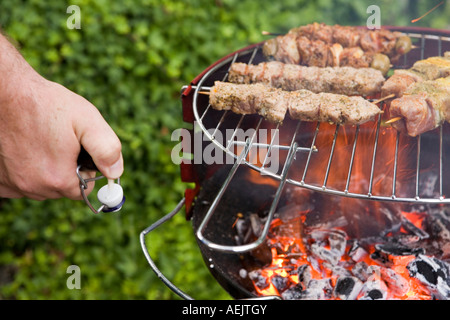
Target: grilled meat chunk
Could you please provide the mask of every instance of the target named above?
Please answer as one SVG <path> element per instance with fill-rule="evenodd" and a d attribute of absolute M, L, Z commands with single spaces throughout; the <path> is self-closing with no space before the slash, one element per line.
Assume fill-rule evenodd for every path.
<path fill-rule="evenodd" d="M 393 94 L 397 97 L 401 97 L 410 86 L 416 83 L 424 81 L 433 80 L 450 76 L 450 56 L 444 55 L 444 57 L 433 57 L 418 61 L 408 70 L 395 70 L 393 75 L 385 82 L 382 88 L 382 96 L 387 96 Z"/>
<path fill-rule="evenodd" d="M 268 120 L 275 123 L 280 123 L 284 120 L 288 107 L 286 101 L 288 92 L 274 88 L 268 87 L 262 84 L 246 85 L 239 85 L 226 82 L 216 81 L 210 92 L 209 101 L 212 107 L 217 110 L 230 110 L 238 114 L 260 114 Z"/>
<path fill-rule="evenodd" d="M 285 36 L 281 36 L 265 41 L 263 45 L 263 53 L 268 60 L 273 60 L 293 64 L 298 64 L 306 66 L 314 66 L 318 67 L 335 66 L 370 67 L 375 53 L 365 52 L 359 47 L 344 48 L 339 44 L 328 44 L 321 40 L 311 40 L 305 37 L 298 37 L 293 34 L 289 34 Z"/>
<path fill-rule="evenodd" d="M 351 26 L 342 26 L 338 25 L 330 26 L 323 23 L 315 23 L 291 29 L 287 34 L 295 34 L 300 37 L 305 37 L 311 40 L 320 40 L 326 43 L 338 43 L 345 48 L 360 47 L 364 52 L 382 53 L 387 55 L 391 58 L 395 59 L 411 50 L 411 43 L 410 39 L 399 32 L 395 32 L 385 29 L 381 29 L 373 30 L 366 28 Z M 402 42 L 408 42 L 408 38 L 410 42 L 405 44 Z"/>
<path fill-rule="evenodd" d="M 291 118 L 306 121 L 325 121 L 343 125 L 348 124 L 352 125 L 359 124 L 372 120 L 375 116 L 381 112 L 377 106 L 360 97 L 350 97 L 343 95 L 328 93 L 324 93 L 316 94 L 308 90 L 286 91 L 277 88 L 269 87 L 260 83 L 254 84 L 236 84 L 217 81 L 211 90 L 209 99 L 212 107 L 218 110 L 230 110 L 239 114 L 260 114 L 271 122 L 280 123 L 283 121 L 288 109 Z"/>
<path fill-rule="evenodd" d="M 437 127 L 445 121 L 450 121 L 450 77 L 433 80 L 425 81 L 417 83 L 409 87 L 401 98 L 394 99 L 390 105 L 390 113 L 391 117 L 401 117 L 402 119 L 393 123 L 392 126 L 398 130 L 412 136 L 416 136 Z"/>
<path fill-rule="evenodd" d="M 402 97 L 405 91 L 412 85 L 416 83 L 424 80 L 421 75 L 409 70 L 398 69 L 394 71 L 394 74 L 386 80 L 382 87 L 381 92 L 381 96 L 384 97 L 394 94 L 395 97 Z"/>
<path fill-rule="evenodd" d="M 397 99 L 393 100 L 390 106 L 390 115 L 393 117 L 401 117 L 402 119 L 393 123 L 392 126 L 396 129 L 413 137 L 435 128 L 439 125 L 439 117 L 437 117 L 436 112 L 431 105 L 429 105 L 426 99 L 427 95 L 424 93 L 410 96 L 407 95 Z"/>
<path fill-rule="evenodd" d="M 264 62 L 257 65 L 250 65 L 242 63 L 233 63 L 230 68 L 229 73 L 229 81 L 235 83 L 244 84 L 261 83 L 288 91 L 292 91 L 304 89 L 317 93 L 324 92 L 347 95 L 352 96 L 356 95 L 365 96 L 372 96 L 377 95 L 380 91 L 385 79 L 380 71 L 370 68 L 363 68 L 359 69 L 350 67 L 327 67 L 323 68 L 315 67 L 308 67 L 272 61 L 273 62 Z"/>
<path fill-rule="evenodd" d="M 266 41 L 263 46 L 263 53 L 269 59 L 289 63 L 320 67 L 333 66 L 349 66 L 359 68 L 365 68 L 370 67 L 378 69 L 384 72 L 390 67 L 391 62 L 396 61 L 402 55 L 411 50 L 411 39 L 397 32 L 392 32 L 386 29 L 372 30 L 358 27 L 332 26 L 315 23 L 290 30 L 286 35 L 282 35 Z M 382 55 L 387 64 L 380 66 L 380 59 L 374 63 L 376 55 Z"/>
<path fill-rule="evenodd" d="M 380 109 L 375 105 L 360 97 L 351 97 L 329 93 L 322 93 L 316 94 L 307 90 L 300 90 L 292 93 L 291 102 L 289 106 L 289 113 L 291 118 L 306 121 L 330 122 L 335 124 L 346 125 L 354 125 L 361 124 L 373 120 L 375 116 L 380 113 Z"/>

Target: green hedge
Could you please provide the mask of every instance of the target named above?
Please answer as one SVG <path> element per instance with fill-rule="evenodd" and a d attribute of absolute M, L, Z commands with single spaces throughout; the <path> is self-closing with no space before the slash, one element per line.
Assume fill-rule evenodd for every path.
<path fill-rule="evenodd" d="M 60 83 L 85 97 L 96 105 L 122 140 L 126 171 L 122 179 L 127 201 L 121 213 L 93 215 L 83 203 L 65 199 L 39 202 L 23 199 L 2 201 L 0 216 L 0 298 L 11 299 L 171 299 L 176 298 L 151 271 L 141 251 L 138 236 L 143 229 L 173 209 L 187 186 L 180 182 L 179 167 L 171 163 L 170 152 L 175 143 L 170 140 L 172 131 L 183 126 L 181 115 L 180 89 L 209 65 L 226 54 L 249 44 L 264 40 L 261 30 L 283 32 L 292 27 L 316 21 L 345 24 L 364 24 L 367 18 L 366 7 L 371 4 L 381 5 L 383 24 L 408 25 L 412 13 L 422 13 L 430 9 L 426 0 L 408 8 L 410 1 L 386 1 L 226 0 L 150 0 L 128 1 L 86 0 L 61 1 L 19 0 L 1 0 L 0 5 L 0 26 L 15 42 L 28 62 L 47 78 Z M 193 297 L 200 299 L 226 299 L 230 298 L 211 277 L 201 258 L 190 225 L 178 214 L 171 222 L 149 239 L 151 253 L 157 257 L 157 263 L 167 276 Z M 81 290 L 70 290 L 66 287 L 67 267 L 74 264 L 81 268 Z M 425 19 L 417 24 L 438 27 L 446 27 L 449 7 L 442 6 L 434 13 L 434 19 Z M 73 3 L 81 8 L 81 29 L 68 30 L 66 9 Z"/>

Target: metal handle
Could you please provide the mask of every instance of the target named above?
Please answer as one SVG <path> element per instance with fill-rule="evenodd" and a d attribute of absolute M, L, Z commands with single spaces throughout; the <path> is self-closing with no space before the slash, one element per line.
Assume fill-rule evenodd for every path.
<path fill-rule="evenodd" d="M 97 214 L 101 212 L 115 212 L 119 211 L 122 207 L 125 201 L 125 197 L 123 197 L 121 203 L 114 207 L 110 208 L 104 204 L 103 204 L 96 210 L 87 197 L 85 190 L 88 188 L 88 183 L 96 181 L 105 178 L 105 175 L 100 175 L 93 178 L 85 179 L 81 176 L 81 171 L 99 171 L 92 158 L 86 150 L 82 146 L 77 160 L 78 167 L 77 165 L 76 174 L 80 182 L 80 188 L 81 194 L 85 203 L 86 203 L 93 213 Z M 120 186 L 120 178 L 118 178 L 117 182 Z"/>
<path fill-rule="evenodd" d="M 186 202 L 184 197 L 177 205 L 172 212 L 166 215 L 156 222 L 142 231 L 140 234 L 140 241 L 142 249 L 147 260 L 150 266 L 155 273 L 162 282 L 170 289 L 175 293 L 182 298 L 186 300 L 192 300 L 194 299 L 185 293 L 164 276 L 164 274 L 160 271 L 151 257 L 145 241 L 145 236 L 169 220 L 179 212 Z"/>
<path fill-rule="evenodd" d="M 233 166 L 227 178 L 205 216 L 196 234 L 197 238 L 210 248 L 218 251 L 234 253 L 244 253 L 255 249 L 261 245 L 267 237 L 271 223 L 280 199 L 283 190 L 286 183 L 287 176 L 290 167 L 295 157 L 297 146 L 296 142 L 293 143 L 291 147 L 281 175 L 282 177 L 269 211 L 267 220 L 261 233 L 257 240 L 251 243 L 243 245 L 221 245 L 205 238 L 203 232 L 216 209 L 225 191 L 239 166 L 246 157 L 250 148 L 250 142 L 248 139 L 245 148 L 241 153 L 238 159 Z"/>
<path fill-rule="evenodd" d="M 175 293 L 182 298 L 186 300 L 193 300 L 195 299 L 184 292 L 169 280 L 165 276 L 159 269 L 156 265 L 150 254 L 146 243 L 145 238 L 148 234 L 168 221 L 176 215 L 181 209 L 185 203 L 185 199 L 184 196 L 181 200 L 172 211 L 145 229 L 140 233 L 140 241 L 141 247 L 146 258 L 151 268 L 155 273 L 160 280 L 170 289 Z M 247 300 L 278 300 L 282 299 L 278 296 L 264 296 L 260 297 L 250 298 Z"/>

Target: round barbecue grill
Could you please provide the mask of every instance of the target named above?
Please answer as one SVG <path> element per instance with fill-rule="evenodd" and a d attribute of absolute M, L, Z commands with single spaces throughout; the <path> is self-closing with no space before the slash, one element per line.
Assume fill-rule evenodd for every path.
<path fill-rule="evenodd" d="M 217 111 L 210 106 L 205 92 L 217 81 L 226 81 L 230 65 L 235 62 L 255 64 L 265 61 L 261 42 L 230 54 L 215 63 L 204 71 L 189 85 L 182 88 L 183 120 L 193 124 L 192 135 L 201 134 L 202 153 L 207 146 L 213 146 L 216 153 L 220 152 L 227 161 L 224 165 L 197 163 L 193 160 L 181 162 L 181 175 L 184 182 L 196 183 L 195 189 L 187 189 L 184 197 L 173 211 L 140 233 L 142 249 L 152 269 L 169 288 L 186 300 L 191 298 L 168 280 L 155 264 L 148 251 L 145 240 L 146 235 L 169 220 L 185 206 L 187 219 L 192 219 L 194 231 L 204 258 L 212 273 L 223 287 L 235 298 L 255 297 L 249 285 L 237 275 L 242 256 L 259 248 L 264 242 L 277 209 L 283 200 L 282 194 L 286 186 L 305 189 L 331 196 L 412 205 L 442 205 L 450 203 L 450 187 L 445 178 L 450 174 L 445 164 L 449 156 L 450 142 L 447 137 L 450 129 L 447 123 L 432 131 L 413 138 L 395 132 L 395 142 L 391 148 L 392 159 L 388 164 L 379 162 L 379 154 L 387 148 L 383 141 L 387 129 L 384 123 L 384 115 L 380 115 L 373 123 L 349 127 L 318 123 L 308 123 L 286 119 L 282 125 L 274 125 L 257 115 L 238 115 L 228 111 Z M 236 173 L 243 170 L 250 171 L 274 182 L 269 186 L 265 185 L 247 186 L 248 190 L 254 189 L 257 193 L 268 192 L 270 201 L 256 204 L 265 208 L 265 222 L 259 236 L 249 243 L 236 244 L 228 230 L 222 230 L 221 226 L 232 223 L 233 217 L 226 212 L 231 208 L 221 209 L 222 204 L 228 202 L 238 202 L 237 206 L 245 206 L 249 201 L 236 201 L 237 195 L 229 196 L 230 189 L 239 188 L 233 185 Z M 392 30 L 402 32 L 412 38 L 415 48 L 403 57 L 394 68 L 408 68 L 415 62 L 431 56 L 441 56 L 450 49 L 450 31 L 405 27 L 387 27 Z M 353 185 L 362 178 L 354 179 L 354 172 L 361 143 L 371 151 L 370 161 L 366 161 L 363 179 L 364 187 Z M 405 152 L 413 153 L 413 163 L 408 172 L 409 182 L 406 188 L 399 188 L 400 159 Z M 437 192 L 424 192 L 423 171 L 436 173 Z M 346 156 L 336 152 L 337 146 L 343 138 L 346 142 Z M 380 190 L 376 185 L 380 178 L 380 171 L 382 179 L 391 187 Z M 329 135 L 329 144 L 322 146 L 317 143 L 322 135 Z M 265 141 L 258 135 L 262 128 L 271 133 Z M 256 149 L 264 151 L 256 162 L 251 156 Z M 340 170 L 340 182 L 330 179 L 335 170 Z M 242 131 L 248 133 L 243 137 L 237 133 Z M 253 205 L 258 201 L 250 196 Z M 191 140 L 190 150 L 195 150 Z M 319 176 L 317 166 L 321 166 Z"/>

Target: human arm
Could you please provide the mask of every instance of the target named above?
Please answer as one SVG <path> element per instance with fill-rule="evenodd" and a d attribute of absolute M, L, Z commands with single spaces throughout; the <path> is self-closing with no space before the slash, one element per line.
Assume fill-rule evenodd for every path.
<path fill-rule="evenodd" d="M 63 197 L 74 199 L 80 199 L 79 181 L 76 175 L 77 159 L 82 145 L 91 156 L 98 169 L 108 178 L 116 179 L 123 174 L 123 162 L 120 140 L 103 118 L 97 108 L 84 98 L 78 95 L 59 84 L 45 79 L 34 70 L 7 39 L 0 33 L 0 197 L 13 198 L 26 197 L 38 200 L 51 199 Z M 92 191 L 92 183 L 87 192 Z"/>

